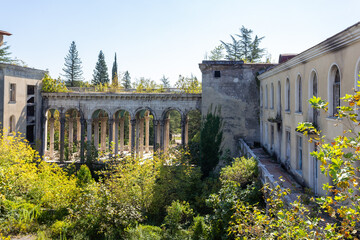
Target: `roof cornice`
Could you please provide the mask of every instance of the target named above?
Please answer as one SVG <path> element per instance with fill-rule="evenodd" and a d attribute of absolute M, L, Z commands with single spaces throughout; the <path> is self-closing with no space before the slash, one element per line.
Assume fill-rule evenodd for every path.
<path fill-rule="evenodd" d="M 298 65 L 316 58 L 326 54 L 332 52 L 350 45 L 360 40 L 360 22 L 355 24 L 335 35 L 318 44 L 311 48 L 301 53 L 289 60 L 272 68 L 271 70 L 267 71 L 262 74 L 258 76 L 258 79 L 262 80 L 269 77 Z"/>

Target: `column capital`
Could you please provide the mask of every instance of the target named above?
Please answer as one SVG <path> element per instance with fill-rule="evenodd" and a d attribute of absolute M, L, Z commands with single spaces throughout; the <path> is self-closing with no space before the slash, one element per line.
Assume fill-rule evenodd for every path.
<path fill-rule="evenodd" d="M 88 124 L 92 124 L 93 120 L 91 119 L 85 119 L 86 123 Z"/>
<path fill-rule="evenodd" d="M 153 123 L 153 125 L 156 126 L 158 125 L 160 120 L 155 120 L 154 118 Z"/>
<path fill-rule="evenodd" d="M 166 122 L 166 120 L 158 120 L 160 125 L 160 126 L 164 126 Z"/>
<path fill-rule="evenodd" d="M 130 121 L 132 126 L 135 126 L 137 121 L 135 120 L 137 119 L 131 119 Z"/>
<path fill-rule="evenodd" d="M 109 118 L 108 120 L 110 125 L 111 124 L 115 121 L 114 120 L 113 118 Z"/>

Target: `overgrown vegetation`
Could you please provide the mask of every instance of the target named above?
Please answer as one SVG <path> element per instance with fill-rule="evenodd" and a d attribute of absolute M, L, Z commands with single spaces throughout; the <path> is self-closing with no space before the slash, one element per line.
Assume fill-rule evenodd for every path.
<path fill-rule="evenodd" d="M 68 92 L 68 90 L 63 82 L 59 79 L 52 79 L 49 75 L 45 73 L 45 75 L 43 79 L 42 80 L 42 92 L 47 92 L 51 93 L 52 92 Z"/>
<path fill-rule="evenodd" d="M 77 170 L 72 167 L 63 169 L 56 165 L 40 161 L 35 151 L 21 138 L 16 135 L 8 135 L 6 130 L 0 137 L 0 230 L 5 236 L 32 233 L 43 239 L 215 239 L 359 239 L 358 227 L 359 215 L 358 177 L 359 173 L 358 162 L 360 136 L 355 127 L 337 138 L 330 144 L 326 143 L 320 132 L 309 123 L 299 124 L 298 130 L 306 134 L 311 132 L 318 144 L 318 152 L 312 153 L 322 164 L 321 171 L 330 177 L 334 185 L 325 184 L 324 188 L 333 194 L 305 202 L 301 197 L 290 204 L 284 202 L 284 198 L 289 194 L 289 190 L 280 187 L 281 183 L 272 189 L 266 184 L 263 189 L 259 181 L 257 163 L 255 159 L 236 158 L 229 165 L 222 168 L 218 175 L 212 172 L 213 167 L 208 169 L 208 176 L 204 175 L 201 165 L 206 161 L 196 159 L 184 149 L 173 149 L 166 154 L 155 156 L 151 161 L 129 157 L 120 157 L 112 159 L 106 165 L 106 169 L 99 172 L 91 172 L 87 166 L 82 166 Z M 349 104 L 339 109 L 339 117 L 359 124 L 354 107 L 360 100 L 360 92 L 342 99 Z M 209 112 L 203 123 L 201 135 L 207 133 L 204 123 L 209 121 L 211 128 L 221 129 L 221 119 Z M 327 103 L 319 98 L 313 98 L 310 102 L 315 108 L 327 110 Z M 213 142 L 221 139 L 218 134 L 213 134 Z"/>

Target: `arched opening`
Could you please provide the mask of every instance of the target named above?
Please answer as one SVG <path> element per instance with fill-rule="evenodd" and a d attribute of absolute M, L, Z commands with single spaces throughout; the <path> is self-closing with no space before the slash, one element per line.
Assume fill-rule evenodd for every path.
<path fill-rule="evenodd" d="M 123 155 L 127 155 L 130 154 L 131 150 L 131 118 L 130 113 L 124 110 L 119 110 L 114 114 L 113 119 L 114 119 L 113 132 L 114 152 L 117 156 L 119 154 Z"/>
<path fill-rule="evenodd" d="M 285 109 L 286 111 L 290 111 L 290 100 L 291 96 L 290 87 L 290 81 L 288 77 L 286 80 L 285 92 L 286 90 L 285 95 Z"/>
<path fill-rule="evenodd" d="M 109 127 L 108 124 L 109 116 L 107 112 L 103 110 L 99 109 L 99 110 L 94 111 L 92 115 L 93 129 L 94 136 L 93 137 L 93 141 L 92 141 L 95 148 L 100 154 L 98 155 L 103 156 L 107 153 L 108 150 L 111 146 L 108 142 L 109 137 L 108 136 Z"/>
<path fill-rule="evenodd" d="M 9 134 L 11 134 L 16 131 L 15 128 L 15 117 L 13 114 L 11 117 L 10 115 L 9 124 Z"/>
<path fill-rule="evenodd" d="M 328 80 L 328 85 L 329 115 L 331 116 L 335 116 L 339 113 L 338 112 L 340 105 L 341 87 L 340 89 L 341 82 L 340 78 L 341 79 L 339 67 L 335 64 L 333 64 L 331 68 L 330 68 Z"/>
<path fill-rule="evenodd" d="M 187 121 L 182 123 L 187 125 L 181 127 L 184 127 L 185 135 L 185 137 L 184 144 L 197 143 L 201 142 L 200 141 L 201 120 L 201 113 L 200 111 L 196 109 L 197 110 L 192 110 L 187 113 L 185 120 L 185 121 Z"/>
<path fill-rule="evenodd" d="M 295 98 L 295 108 L 296 112 L 301 113 L 302 111 L 302 82 L 301 77 L 299 74 L 296 80 L 296 88 L 295 93 L 296 91 Z"/>
<path fill-rule="evenodd" d="M 64 152 L 64 157 L 65 161 L 69 161 L 74 160 L 80 157 L 80 153 L 81 131 L 80 112 L 76 109 L 70 109 L 65 112 L 65 119 Z"/>
<path fill-rule="evenodd" d="M 281 83 L 282 82 L 278 81 L 277 96 L 277 111 L 278 115 L 281 115 L 281 108 L 282 110 L 281 103 Z"/>
<path fill-rule="evenodd" d="M 271 83 L 271 94 L 270 92 L 271 101 L 270 108 L 273 109 L 274 107 L 274 85 L 275 84 Z"/>
<path fill-rule="evenodd" d="M 136 112 L 135 116 L 136 122 L 134 131 L 135 133 L 135 154 L 141 158 L 145 158 L 150 157 L 152 152 L 153 152 L 155 143 L 154 120 L 155 119 L 153 114 L 151 110 L 146 109 L 142 109 Z"/>
<path fill-rule="evenodd" d="M 313 97 L 318 97 L 318 78 L 317 74 L 315 70 L 313 70 L 310 75 L 309 84 L 309 99 Z M 308 118 L 310 122 L 311 122 L 315 125 L 314 126 L 318 127 L 318 119 L 319 111 L 313 108 L 312 107 L 310 103 L 309 105 Z"/>
<path fill-rule="evenodd" d="M 163 119 L 164 122 L 163 149 L 165 152 L 169 150 L 169 148 L 175 147 L 179 145 L 181 145 L 182 141 L 186 141 L 184 140 L 186 139 L 182 140 L 181 122 L 182 118 L 181 113 L 177 110 L 173 109 L 169 109 L 163 114 L 164 118 Z"/>
<path fill-rule="evenodd" d="M 46 113 L 46 123 L 47 123 L 45 127 L 45 159 L 49 159 L 53 160 L 55 159 L 59 159 L 60 141 L 60 114 L 58 110 L 54 109 L 48 109 Z"/>

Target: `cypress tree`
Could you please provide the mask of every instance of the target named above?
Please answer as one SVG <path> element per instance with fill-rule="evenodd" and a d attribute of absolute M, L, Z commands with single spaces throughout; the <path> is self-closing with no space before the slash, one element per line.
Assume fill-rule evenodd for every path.
<path fill-rule="evenodd" d="M 109 83 L 108 69 L 106 64 L 104 55 L 102 51 L 103 50 L 101 50 L 98 56 L 98 60 L 95 67 L 93 75 L 92 84 L 97 85 L 101 83 L 102 84 Z"/>
<path fill-rule="evenodd" d="M 112 73 L 112 85 L 114 86 L 118 86 L 118 76 L 117 63 L 117 59 L 116 54 L 115 52 L 114 64 L 113 62 Z"/>
<path fill-rule="evenodd" d="M 67 85 L 72 86 L 70 87 L 78 86 L 79 82 L 83 80 L 82 73 L 82 68 L 81 63 L 82 63 L 78 55 L 78 51 L 77 51 L 75 42 L 73 40 L 72 42 L 69 51 L 69 52 L 65 58 L 65 66 L 62 70 L 66 73 L 62 75 L 66 78 L 66 81 Z"/>
<path fill-rule="evenodd" d="M 122 83 L 125 89 L 130 89 L 131 87 L 131 79 L 130 75 L 128 71 L 126 71 L 122 80 Z"/>

